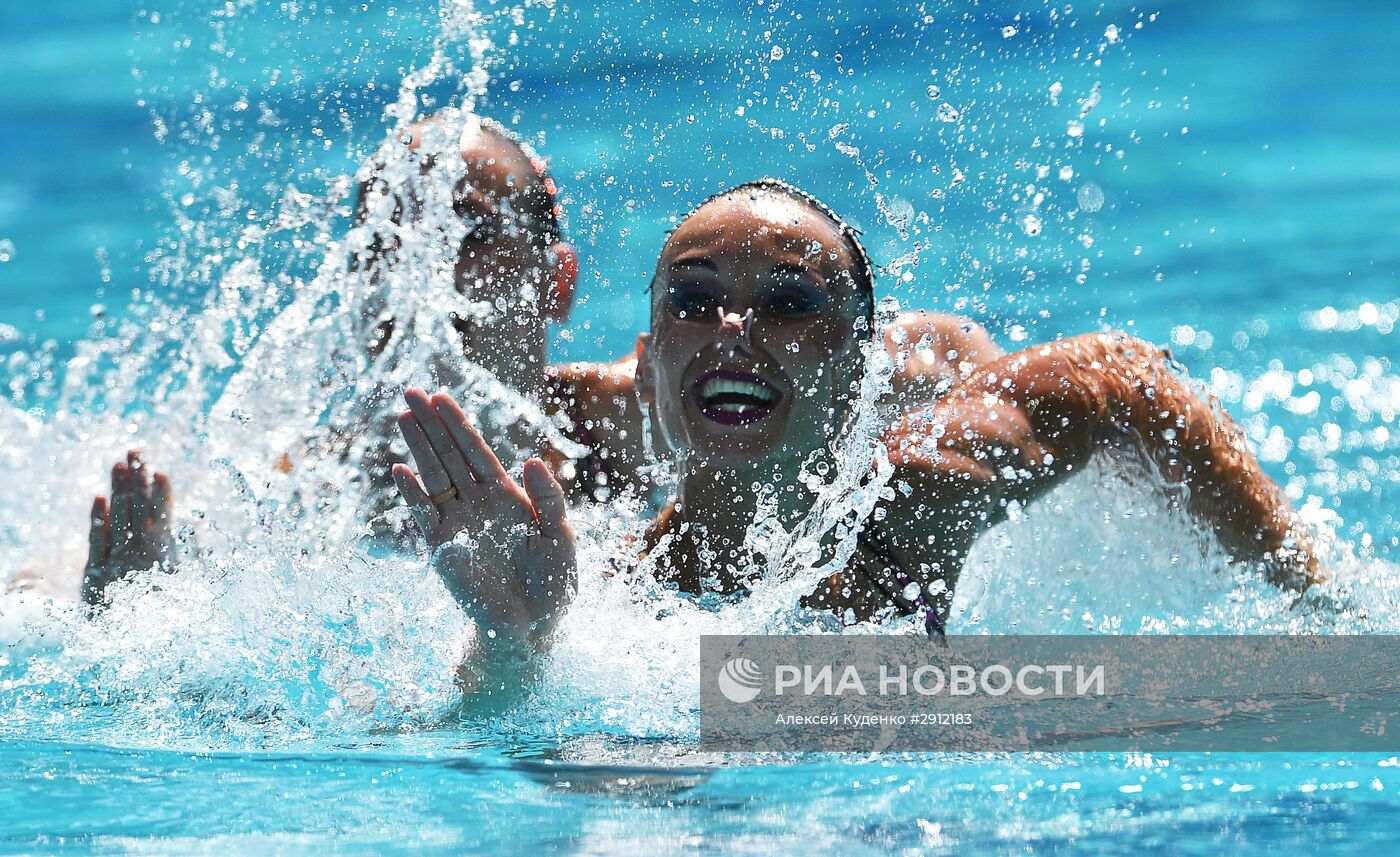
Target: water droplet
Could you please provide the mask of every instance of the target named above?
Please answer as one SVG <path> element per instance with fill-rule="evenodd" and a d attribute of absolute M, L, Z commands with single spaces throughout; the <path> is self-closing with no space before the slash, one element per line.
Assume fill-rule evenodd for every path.
<path fill-rule="evenodd" d="M 941 97 L 941 90 L 939 86 L 935 85 L 930 85 L 927 89 L 927 95 L 932 100 L 936 100 Z"/>
<path fill-rule="evenodd" d="M 904 586 L 902 592 L 903 597 L 906 601 L 915 602 L 920 596 L 920 588 L 918 583 L 911 581 Z"/>
<path fill-rule="evenodd" d="M 888 223 L 897 230 L 907 229 L 915 217 L 916 213 L 911 203 L 906 200 L 897 197 L 890 200 L 886 205 L 882 206 L 884 214 Z"/>
<path fill-rule="evenodd" d="M 940 103 L 936 111 L 936 118 L 940 121 L 950 123 L 956 122 L 960 119 L 960 115 L 959 111 L 947 102 Z"/>
<path fill-rule="evenodd" d="M 1061 181 L 1069 181 L 1073 178 L 1074 172 L 1072 167 L 1066 166 L 1062 166 L 1059 171 L 1058 176 Z"/>
<path fill-rule="evenodd" d="M 1002 28 L 1002 34 L 1004 38 L 1009 39 L 1017 35 L 1018 31 L 1017 27 L 1008 25 Z"/>
<path fill-rule="evenodd" d="M 14 244 L 8 239 L 0 239 L 0 263 L 5 263 L 10 261 L 14 258 L 15 250 Z"/>
<path fill-rule="evenodd" d="M 1101 103 L 1101 83 L 1095 82 L 1088 97 L 1080 102 L 1080 119 L 1084 118 Z"/>
<path fill-rule="evenodd" d="M 1022 226 L 1025 233 L 1029 236 L 1033 237 L 1038 235 L 1042 232 L 1043 226 L 1041 221 L 1035 214 L 1027 214 L 1022 221 Z"/>
<path fill-rule="evenodd" d="M 783 59 L 785 52 L 781 46 L 775 45 L 770 50 L 770 59 L 773 61 L 779 61 Z"/>
<path fill-rule="evenodd" d="M 1115 43 L 1120 39 L 1119 30 L 1116 24 L 1109 24 L 1104 31 L 1105 38 L 1111 43 Z"/>
<path fill-rule="evenodd" d="M 1084 130 L 1084 122 L 1077 120 L 1070 120 L 1067 124 L 1067 135 L 1072 138 L 1078 138 L 1082 137 Z"/>
<path fill-rule="evenodd" d="M 1101 188 L 1093 183 L 1087 183 L 1079 188 L 1077 194 L 1077 201 L 1080 208 L 1087 212 L 1095 212 L 1102 208 L 1105 200 L 1105 195 Z"/>

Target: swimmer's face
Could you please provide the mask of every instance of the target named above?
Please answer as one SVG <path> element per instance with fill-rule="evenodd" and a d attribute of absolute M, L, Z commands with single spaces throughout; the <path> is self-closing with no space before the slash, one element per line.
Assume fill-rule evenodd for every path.
<path fill-rule="evenodd" d="M 551 205 L 535 167 L 517 145 L 497 134 L 485 131 L 464 138 L 461 152 L 463 171 L 453 190 L 452 215 L 461 219 L 467 229 L 454 258 L 453 285 L 457 291 L 492 306 L 491 318 L 460 317 L 454 314 L 452 321 L 468 348 L 493 348 L 501 342 L 539 339 L 539 326 L 544 320 L 563 321 L 569 314 L 577 272 L 577 256 L 567 243 L 556 240 L 550 225 L 544 221 L 544 206 Z M 380 179 L 365 191 L 391 198 L 395 223 L 422 203 L 407 202 Z M 451 133 L 448 129 L 430 119 L 412 130 L 406 144 L 411 151 L 423 148 L 425 133 Z M 436 166 L 430 155 L 421 167 L 424 176 L 431 176 Z M 361 219 L 366 211 L 362 196 Z M 375 253 L 385 250 L 376 242 Z"/>
<path fill-rule="evenodd" d="M 454 208 L 469 228 L 460 247 L 455 270 L 455 285 L 458 291 L 494 305 L 501 316 L 540 316 L 544 309 L 551 269 L 550 247 L 542 223 L 537 223 L 538 202 L 526 196 L 539 193 L 539 180 L 528 160 L 515 146 L 491 134 L 480 134 L 462 152 L 466 172 L 456 188 Z M 477 320 L 457 320 L 456 324 L 466 335 Z"/>
<path fill-rule="evenodd" d="M 784 459 L 800 459 L 829 440 L 845 416 L 859 368 L 857 319 L 864 319 L 865 305 L 853 275 L 858 265 L 835 223 L 806 204 L 776 191 L 745 190 L 708 203 L 681 224 L 664 247 L 654 282 L 651 333 L 640 362 L 638 388 L 655 413 L 662 439 L 673 449 L 704 465 L 734 466 Z"/>

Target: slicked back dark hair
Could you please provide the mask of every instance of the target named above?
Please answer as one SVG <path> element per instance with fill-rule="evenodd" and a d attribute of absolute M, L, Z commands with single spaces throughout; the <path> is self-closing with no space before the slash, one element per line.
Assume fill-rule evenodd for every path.
<path fill-rule="evenodd" d="M 532 218 L 538 223 L 542 239 L 551 245 L 563 239 L 563 210 L 558 201 L 558 186 L 549 171 L 547 162 L 525 139 L 499 122 L 488 117 L 478 116 L 482 130 L 517 149 L 526 159 L 538 182 L 538 188 L 527 188 L 523 194 L 530 205 Z"/>
<path fill-rule="evenodd" d="M 497 121 L 488 117 L 476 116 L 483 133 L 490 135 L 495 141 L 514 148 L 527 162 L 534 181 L 520 193 L 525 202 L 532 222 L 536 225 L 539 236 L 547 246 L 563 240 L 564 212 L 558 201 L 559 189 L 548 169 L 548 164 L 529 143 L 517 134 Z M 362 222 L 365 216 L 366 195 L 378 180 L 373 176 L 359 186 L 356 202 L 355 217 L 357 222 Z M 396 223 L 402 209 L 393 215 Z"/>
<path fill-rule="evenodd" d="M 853 280 L 863 305 L 863 317 L 866 321 L 865 336 L 870 339 L 874 334 L 874 284 L 876 277 L 876 270 L 860 238 L 860 233 L 832 209 L 813 195 L 781 179 L 765 177 L 732 187 L 712 195 L 693 207 L 677 224 L 677 228 L 707 205 L 718 200 L 746 193 L 776 193 L 796 201 L 816 211 L 837 227 L 839 233 L 854 257 L 857 265 Z"/>

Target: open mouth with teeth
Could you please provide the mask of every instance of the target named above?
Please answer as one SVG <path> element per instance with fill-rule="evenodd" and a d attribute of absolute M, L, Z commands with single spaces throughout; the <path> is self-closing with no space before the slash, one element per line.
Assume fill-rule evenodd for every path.
<path fill-rule="evenodd" d="M 702 376 L 694 385 L 694 393 L 701 412 L 708 419 L 726 425 L 738 425 L 757 421 L 771 414 L 781 397 L 781 393 L 761 378 L 752 374 L 727 371 L 712 371 Z"/>

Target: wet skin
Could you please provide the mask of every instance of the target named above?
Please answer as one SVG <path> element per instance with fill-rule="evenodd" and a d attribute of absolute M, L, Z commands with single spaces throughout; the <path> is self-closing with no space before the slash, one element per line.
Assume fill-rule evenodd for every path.
<path fill-rule="evenodd" d="M 1009 501 L 1029 502 L 1084 466 L 1090 455 L 1134 433 L 1162 476 L 1190 487 L 1188 510 L 1241 561 L 1260 562 L 1279 585 L 1304 587 L 1322 576 L 1288 504 L 1246 449 L 1238 430 L 1170 371 L 1157 348 L 1116 332 L 1075 337 L 1005 355 L 969 372 L 938 402 L 900 417 L 883 440 L 896 470 L 893 481 L 910 489 L 896 492 L 865 526 L 886 548 L 883 558 L 859 551 L 852 563 L 805 599 L 805 605 L 863 622 L 907 609 L 886 560 L 892 559 L 929 594 L 932 608 L 945 612 L 967 551 L 978 535 L 1002 519 Z M 823 447 L 843 418 L 854 369 L 850 359 L 862 311 L 850 276 L 851 262 L 828 225 L 783 205 L 759 204 L 738 194 L 709 204 L 678 228 L 664 250 L 654 286 L 653 331 L 638 353 L 637 386 L 666 443 L 680 456 L 682 472 L 679 499 L 654 523 L 647 542 L 674 535 L 661 570 L 685 591 L 743 586 L 725 567 L 743 568 L 742 535 L 757 505 L 748 484 L 757 477 L 793 485 L 802 457 Z M 745 376 L 778 392 L 751 421 L 716 420 L 704 400 L 703 380 L 718 370 Z M 516 619 L 498 630 L 524 640 L 536 621 L 553 622 L 567 605 L 566 596 L 530 622 Z M 787 520 L 806 511 L 799 491 L 784 493 Z M 409 438 L 415 460 L 431 465 L 432 445 Z M 513 573 L 533 574 L 529 554 L 508 561 Z M 564 526 L 536 515 L 536 535 Z M 821 245 L 821 252 L 806 258 L 799 237 Z M 522 502 L 516 492 L 506 491 L 493 502 Z M 702 564 L 700 539 L 713 558 Z M 516 616 L 530 615 L 522 598 Z"/>
<path fill-rule="evenodd" d="M 577 276 L 577 254 L 567 242 L 549 240 L 542 230 L 541 206 L 549 204 L 534 166 L 514 144 L 489 131 L 467 139 L 461 150 L 465 170 L 454 191 L 454 212 L 471 225 L 458 250 L 453 283 L 460 293 L 470 288 L 474 299 L 490 302 L 500 309 L 488 325 L 473 319 L 454 319 L 465 354 L 513 388 L 538 398 L 545 392 L 545 332 L 547 322 L 567 319 Z M 144 489 L 147 500 L 152 496 L 151 484 L 159 488 L 166 510 L 160 520 L 168 531 L 170 480 L 164 473 L 149 475 L 133 451 L 128 462 L 118 463 L 113 471 L 110 516 L 105 497 L 94 502 L 92 529 L 88 564 L 85 569 L 81 596 L 88 605 L 100 606 L 109 585 L 157 562 L 169 564 L 169 538 L 144 538 L 145 528 L 129 510 L 129 500 Z M 363 222 L 374 213 L 400 224 L 417 215 L 409 192 L 395 194 L 379 178 L 371 178 L 361 190 L 356 217 Z M 395 238 L 380 235 L 354 264 L 374 280 L 374 266 L 394 264 Z M 366 349 L 376 358 L 387 348 L 395 331 L 393 319 L 383 319 L 373 330 Z M 421 149 L 424 133 L 437 124 L 430 119 L 412 129 L 406 144 L 411 151 Z M 275 466 L 285 474 L 295 470 L 291 456 L 285 453 Z M 537 299 L 522 297 L 521 283 L 532 283 Z M 421 170 L 427 176 L 435 166 L 426 158 Z"/>
<path fill-rule="evenodd" d="M 543 644 L 574 592 L 576 576 L 574 534 L 567 521 L 565 492 L 541 459 L 533 458 L 526 462 L 520 484 L 509 476 L 485 441 L 450 396 L 410 388 L 405 395 L 410 408 L 399 416 L 399 427 L 418 467 L 417 475 L 405 464 L 394 465 L 393 477 L 434 553 L 433 563 L 451 594 L 484 633 L 477 648 L 493 649 L 495 654 L 525 654 Z"/>
<path fill-rule="evenodd" d="M 578 362 L 550 367 L 549 403 L 565 411 L 575 425 L 587 426 L 581 434 L 593 452 L 578 464 L 551 450 L 548 459 L 574 500 L 604 500 L 625 491 L 645 493 L 647 486 L 639 471 L 647 459 L 643 444 L 643 417 L 635 384 L 639 349 L 612 363 Z M 895 368 L 889 391 L 881 399 L 881 408 L 889 412 L 916 410 L 936 401 L 972 372 L 1004 354 L 983 327 L 965 318 L 941 313 L 915 311 L 901 314 L 884 333 L 884 344 Z"/>
<path fill-rule="evenodd" d="M 710 204 L 691 216 L 668 240 L 654 279 L 651 335 L 643 340 L 637 387 L 643 400 L 653 409 L 662 443 L 685 455 L 692 468 L 726 467 L 796 461 L 826 441 L 846 412 L 851 386 L 859 381 L 858 325 L 864 325 L 869 302 L 859 294 L 851 274 L 855 262 L 835 224 L 803 203 L 768 193 L 745 205 Z"/>

